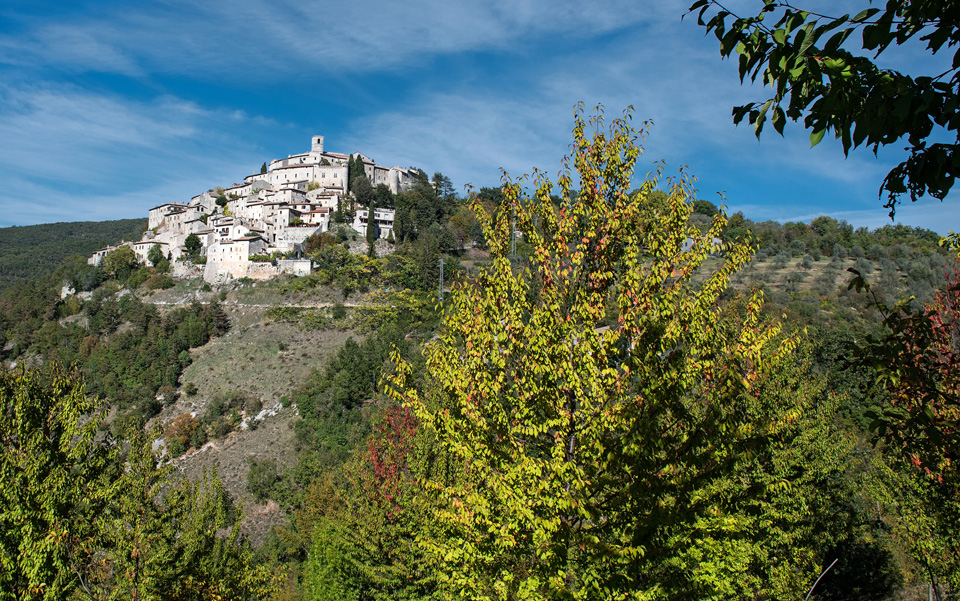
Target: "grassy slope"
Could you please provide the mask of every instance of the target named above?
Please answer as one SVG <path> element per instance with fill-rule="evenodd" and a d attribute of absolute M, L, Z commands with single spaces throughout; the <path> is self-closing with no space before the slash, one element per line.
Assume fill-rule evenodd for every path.
<path fill-rule="evenodd" d="M 307 378 L 312 369 L 324 365 L 328 356 L 336 352 L 351 335 L 360 338 L 348 330 L 306 330 L 293 323 L 276 322 L 264 316 L 266 307 L 301 300 L 278 295 L 269 285 L 230 291 L 223 302 L 231 321 L 231 329 L 227 334 L 191 351 L 191 362 L 181 378 L 180 396 L 176 402 L 162 411 L 158 421 L 165 423 L 184 413 L 202 416 L 210 399 L 227 392 L 240 391 L 259 398 L 272 415 L 263 415 L 256 428 L 236 430 L 223 438 L 213 440 L 198 451 L 192 451 L 176 460 L 179 470 L 191 477 L 198 477 L 203 471 L 215 469 L 232 495 L 243 504 L 245 513 L 244 531 L 257 545 L 271 527 L 287 520 L 284 513 L 274 502 L 258 503 L 247 489 L 248 458 L 273 459 L 281 468 L 297 460 L 293 423 L 299 416 L 295 407 L 281 408 L 279 400 Z M 149 295 L 145 300 L 170 307 L 197 298 L 197 282 L 179 284 L 177 288 Z M 192 398 L 183 393 L 183 387 L 189 382 L 196 384 L 198 391 Z M 205 303 L 218 293 L 200 293 L 198 298 Z"/>
<path fill-rule="evenodd" d="M 88 256 L 98 249 L 118 242 L 122 239 L 138 239 L 148 222 L 142 218 L 111 221 L 57 223 L 28 226 L 0 228 L 0 290 L 22 281 L 43 276 L 53 272 L 68 257 L 76 254 Z"/>

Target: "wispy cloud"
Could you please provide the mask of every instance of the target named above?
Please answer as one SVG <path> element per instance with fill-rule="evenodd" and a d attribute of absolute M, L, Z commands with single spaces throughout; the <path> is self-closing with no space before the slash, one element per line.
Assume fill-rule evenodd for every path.
<path fill-rule="evenodd" d="M 213 185 L 233 181 L 246 174 L 263 153 L 235 131 L 239 123 L 247 131 L 262 128 L 261 120 L 242 113 L 208 110 L 168 95 L 147 101 L 133 101 L 116 96 L 97 94 L 71 86 L 21 85 L 4 84 L 0 89 L 0 174 L 6 185 L 0 200 L 0 212 L 7 224 L 36 222 L 52 218 L 57 221 L 87 219 L 92 215 L 137 216 L 159 202 L 181 201 Z"/>
<path fill-rule="evenodd" d="M 601 6 L 570 0 L 535 0 L 452 3 L 441 0 L 428 0 L 414 5 L 385 1 L 334 5 L 287 0 L 232 0 L 204 5 L 178 0 L 118 12 L 102 10 L 68 23 L 51 23 L 47 20 L 28 21 L 26 34 L 0 35 L 0 46 L 8 63 L 21 64 L 39 60 L 52 65 L 133 75 L 151 72 L 207 73 L 214 70 L 227 77 L 293 73 L 307 66 L 328 74 L 348 69 L 383 70 L 419 63 L 437 54 L 521 47 L 530 36 L 563 35 L 573 41 L 621 28 L 648 18 L 649 10 L 632 1 L 614 0 Z"/>

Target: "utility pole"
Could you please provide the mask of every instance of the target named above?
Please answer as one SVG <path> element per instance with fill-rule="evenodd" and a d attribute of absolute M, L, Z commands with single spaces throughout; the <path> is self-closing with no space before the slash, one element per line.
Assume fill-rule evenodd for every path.
<path fill-rule="evenodd" d="M 443 270 L 444 262 L 442 258 L 439 261 L 440 272 L 439 281 L 439 300 L 441 304 L 443 301 L 443 293 L 444 289 L 443 278 Z"/>

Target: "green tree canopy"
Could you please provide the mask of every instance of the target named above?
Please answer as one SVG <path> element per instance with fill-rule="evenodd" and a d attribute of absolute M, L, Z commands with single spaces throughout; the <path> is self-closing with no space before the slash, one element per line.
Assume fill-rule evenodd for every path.
<path fill-rule="evenodd" d="M 425 348 L 427 385 L 422 393 L 408 385 L 411 367 L 400 360 L 390 388 L 436 436 L 437 453 L 459 467 L 454 476 L 425 478 L 424 488 L 434 495 L 441 536 L 423 542 L 442 566 L 441 584 L 459 598 L 564 599 L 722 599 L 751 597 L 768 588 L 774 563 L 788 581 L 780 589 L 794 593 L 817 575 L 812 558 L 786 552 L 790 544 L 775 532 L 795 518 L 765 502 L 769 486 L 748 484 L 747 472 L 767 473 L 753 462 L 799 413 L 800 394 L 771 394 L 768 380 L 794 346 L 778 339 L 778 328 L 760 324 L 761 298 L 754 295 L 739 312 L 718 302 L 731 276 L 750 257 L 750 246 L 731 243 L 721 267 L 701 270 L 726 222 L 721 213 L 704 235 L 688 224 L 692 203 L 686 178 L 672 184 L 665 212 L 650 215 L 643 206 L 657 182 L 644 182 L 639 193 L 630 194 L 630 177 L 640 151 L 627 114 L 604 131 L 601 115 L 586 123 L 578 113 L 570 161 L 577 173 L 566 172 L 559 181 L 565 199 L 575 178 L 584 185 L 574 199 L 555 210 L 549 180 L 537 180 L 535 198 L 521 200 L 519 185 L 507 184 L 503 192 L 531 251 L 529 268 L 519 269 L 508 259 L 512 211 L 501 211 L 493 220 L 478 199 L 473 203 L 489 242 L 493 264 L 472 283 L 455 288 L 438 337 Z M 691 249 L 682 250 L 688 237 L 696 241 Z"/>
<path fill-rule="evenodd" d="M 698 12 L 698 23 L 717 36 L 722 57 L 738 55 L 740 80 L 760 81 L 774 90 L 772 97 L 763 102 L 753 102 L 733 108 L 734 124 L 746 118 L 759 137 L 767 118 L 781 135 L 787 119 L 802 122 L 810 132 L 811 145 L 816 145 L 830 131 L 842 142 L 844 153 L 865 144 L 876 153 L 883 146 L 906 143 L 909 157 L 891 170 L 880 185 L 880 195 L 887 194 L 886 204 L 892 218 L 902 195 L 908 192 L 913 202 L 925 194 L 943 200 L 960 172 L 960 117 L 960 47 L 945 65 L 930 60 L 931 72 L 913 76 L 877 66 L 876 59 L 889 48 L 917 41 L 932 55 L 960 44 L 960 3 L 956 0 L 888 0 L 883 8 L 864 5 L 859 13 L 828 16 L 798 8 L 783 0 L 763 0 L 757 15 L 737 16 L 715 0 L 697 0 L 688 10 Z M 847 40 L 859 32 L 863 49 L 873 56 L 855 52 Z"/>
<path fill-rule="evenodd" d="M 101 267 L 107 276 L 122 281 L 126 279 L 133 270 L 137 268 L 139 262 L 135 253 L 129 246 L 124 245 L 108 253 L 101 261 Z"/>
<path fill-rule="evenodd" d="M 154 244 L 150 249 L 148 253 L 147 257 L 151 264 L 155 266 L 162 260 L 165 258 L 163 254 L 162 247 L 158 244 Z"/>
<path fill-rule="evenodd" d="M 371 202 L 376 196 L 374 188 L 367 177 L 361 174 L 354 177 L 350 183 L 350 189 L 356 200 L 361 204 L 369 206 Z"/>
<path fill-rule="evenodd" d="M 52 365 L 44 370 L 0 370 L 0 600 L 133 599 L 205 599 L 228 598 L 262 599 L 270 595 L 278 583 L 267 567 L 252 565 L 251 552 L 239 540 L 239 516 L 214 473 L 195 482 L 188 479 L 170 480 L 171 467 L 150 448 L 155 437 L 140 433 L 125 441 L 98 435 L 107 406 L 85 395 L 83 375 Z M 222 528 L 231 532 L 225 538 L 217 534 Z"/>
<path fill-rule="evenodd" d="M 195 256 L 200 251 L 201 245 L 201 239 L 194 233 L 189 234 L 184 241 L 184 245 L 189 255 Z"/>

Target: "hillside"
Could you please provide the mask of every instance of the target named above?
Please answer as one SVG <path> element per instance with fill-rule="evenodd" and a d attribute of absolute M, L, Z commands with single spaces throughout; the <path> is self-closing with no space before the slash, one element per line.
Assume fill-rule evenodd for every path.
<path fill-rule="evenodd" d="M 453 237 L 424 231 L 411 242 L 389 245 L 393 253 L 380 257 L 365 256 L 362 241 L 328 235 L 309 247 L 315 272 L 303 277 L 284 276 L 261 282 L 243 278 L 214 286 L 199 279 L 175 279 L 161 269 L 134 264 L 121 269 L 69 259 L 52 275 L 0 293 L 0 357 L 6 365 L 76 364 L 82 370 L 88 394 L 107 400 L 112 410 L 103 427 L 119 438 L 131 428 L 149 432 L 155 449 L 163 448 L 179 481 L 200 481 L 205 473 L 216 473 L 229 497 L 243 506 L 241 529 L 265 565 L 286 565 L 297 574 L 314 543 L 319 510 L 340 512 L 341 499 L 350 498 L 352 478 L 362 477 L 362 457 L 373 450 L 394 407 L 381 386 L 382 372 L 393 364 L 393 348 L 414 366 L 414 382 L 424 377 L 420 354 L 424 340 L 435 339 L 437 258 L 444 257 L 446 289 L 467 285 L 492 264 L 489 252 L 476 244 L 440 247 L 439 239 Z M 751 232 L 758 252 L 733 278 L 720 304 L 728 309 L 741 305 L 751 290 L 765 290 L 765 320 L 784 322 L 786 332 L 807 331 L 811 372 L 844 393 L 830 400 L 837 421 L 854 441 L 868 435 L 868 412 L 877 404 L 867 377 L 842 360 L 849 343 L 881 329 L 873 298 L 847 289 L 852 267 L 867 276 L 879 298 L 887 302 L 913 295 L 925 303 L 947 279 L 955 264 L 927 231 L 889 226 L 868 232 L 823 216 L 811 224 L 755 223 L 737 214 L 722 234 L 729 243 Z M 880 556 L 884 568 L 910 584 L 911 560 L 886 555 L 896 540 L 873 526 L 844 534 Z M 532 264 L 529 244 L 521 240 L 509 261 L 519 273 Z M 724 263 L 723 251 L 707 257 L 694 288 Z M 711 219 L 716 208 L 702 204 L 688 222 L 699 228 Z M 446 219 L 432 230 L 451 227 L 463 204 L 448 207 Z M 72 281 L 84 294 L 60 299 L 62 282 Z M 876 585 L 876 591 L 894 591 L 899 583 Z M 851 558 L 849 569 L 860 569 L 863 558 Z M 357 517 L 334 513 L 345 525 Z M 850 474 L 831 475 L 847 486 Z M 610 311 L 607 324 L 616 324 L 616 311 Z"/>
<path fill-rule="evenodd" d="M 90 256 L 94 251 L 122 240 L 138 239 L 148 222 L 142 218 L 94 222 L 69 222 L 0 228 L 0 291 L 16 283 L 50 274 L 68 257 L 73 255 Z"/>

